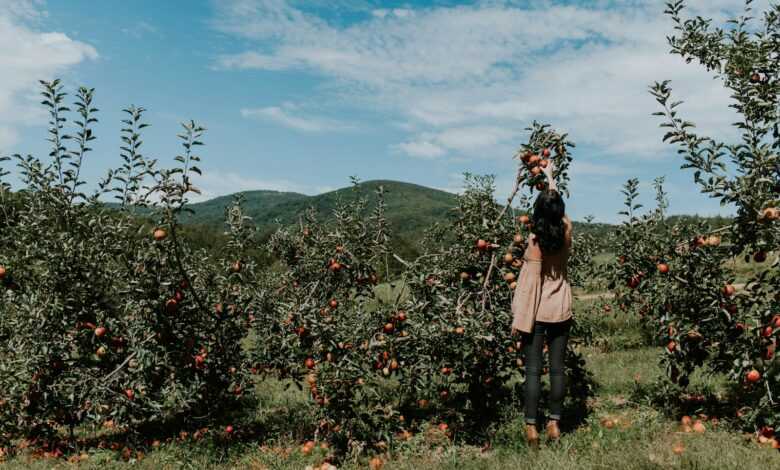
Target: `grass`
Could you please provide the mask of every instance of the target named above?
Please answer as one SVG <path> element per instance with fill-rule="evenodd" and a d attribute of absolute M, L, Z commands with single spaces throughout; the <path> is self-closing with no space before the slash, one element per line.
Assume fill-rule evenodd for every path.
<path fill-rule="evenodd" d="M 579 298 L 575 297 L 573 307 L 575 318 L 581 331 L 589 333 L 587 344 L 598 347 L 602 352 L 634 349 L 645 345 L 646 341 L 642 334 L 642 328 L 637 314 L 627 314 L 621 311 L 614 305 L 611 297 L 591 297 L 587 295 Z M 610 306 L 610 311 L 605 310 L 604 306 Z"/>
<path fill-rule="evenodd" d="M 708 420 L 706 433 L 681 433 L 676 416 L 667 416 L 638 398 L 643 390 L 651 389 L 662 375 L 658 362 L 659 349 L 646 347 L 605 348 L 595 345 L 581 348 L 590 369 L 599 384 L 598 391 L 591 404 L 592 413 L 580 426 L 567 432 L 558 444 L 543 444 L 539 450 L 530 449 L 525 445 L 523 423 L 517 410 L 515 418 L 497 428 L 490 450 L 433 439 L 422 432 L 384 457 L 386 469 L 431 470 L 456 468 L 463 470 L 517 468 L 552 469 L 725 469 L 780 468 L 780 452 L 760 446 L 729 427 L 727 421 L 714 427 Z M 305 394 L 278 381 L 265 381 L 257 385 L 257 411 L 252 418 L 263 430 L 262 439 L 257 442 L 236 443 L 226 448 L 215 440 L 171 442 L 149 451 L 139 460 L 122 461 L 115 450 L 90 450 L 85 460 L 77 464 L 59 460 L 42 460 L 24 454 L 4 464 L 7 469 L 92 468 L 104 470 L 129 468 L 150 469 L 196 468 L 201 469 L 304 469 L 307 465 L 320 465 L 327 453 L 320 448 L 305 456 L 300 449 L 306 434 L 309 406 Z M 596 320 L 608 335 L 632 336 L 637 325 L 634 320 L 613 314 Z M 697 375 L 692 378 L 693 389 L 719 390 L 725 385 L 721 379 Z M 367 469 L 367 458 L 349 457 L 338 466 L 344 469 Z M 674 454 L 673 447 L 681 443 L 684 449 L 681 455 Z M 577 312 L 584 311 L 587 303 L 579 302 Z M 607 428 L 605 418 L 610 418 L 615 425 Z"/>

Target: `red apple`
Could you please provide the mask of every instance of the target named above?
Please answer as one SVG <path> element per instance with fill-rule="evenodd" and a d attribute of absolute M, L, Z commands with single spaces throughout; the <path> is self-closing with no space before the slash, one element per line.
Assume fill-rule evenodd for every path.
<path fill-rule="evenodd" d="M 199 354 L 194 357 L 194 360 L 196 367 L 201 368 L 205 365 L 205 356 Z"/>

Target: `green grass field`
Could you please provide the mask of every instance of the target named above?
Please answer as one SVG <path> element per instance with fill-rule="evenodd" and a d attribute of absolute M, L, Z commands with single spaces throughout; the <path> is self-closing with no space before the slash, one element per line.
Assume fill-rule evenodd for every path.
<path fill-rule="evenodd" d="M 599 330 L 593 345 L 581 349 L 599 386 L 588 418 L 574 429 L 569 429 L 558 444 L 543 444 L 539 450 L 529 449 L 525 444 L 519 410 L 512 410 L 514 416 L 496 430 L 489 449 L 453 443 L 434 433 L 421 433 L 384 456 L 386 469 L 492 469 L 515 468 L 557 469 L 665 469 L 674 468 L 697 469 L 765 469 L 780 468 L 780 453 L 761 446 L 730 427 L 724 416 L 717 427 L 706 421 L 707 431 L 701 434 L 681 432 L 677 416 L 666 416 L 640 398 L 644 391 L 651 389 L 662 373 L 658 365 L 658 350 L 642 346 L 637 321 L 615 313 L 597 314 L 598 318 L 587 319 Z M 87 468 L 139 468 L 143 469 L 206 468 L 303 469 L 323 462 L 327 451 L 319 449 L 308 455 L 301 453 L 301 444 L 305 440 L 310 407 L 305 394 L 276 381 L 258 383 L 256 393 L 258 400 L 255 415 L 250 418 L 264 431 L 262 441 L 234 443 L 226 449 L 215 439 L 207 437 L 197 443 L 190 439 L 165 442 L 157 449 L 149 449 L 140 460 L 123 461 L 116 451 L 94 449 L 86 451 L 80 463 L 69 463 L 64 460 L 39 459 L 23 454 L 6 463 L 4 469 Z M 720 378 L 695 376 L 691 388 L 718 392 L 725 384 Z M 346 469 L 368 468 L 367 458 L 348 458 L 337 466 Z M 588 302 L 578 301 L 577 310 L 585 313 Z M 672 451 L 677 443 L 685 448 L 679 456 Z M 615 427 L 606 427 L 605 418 L 613 420 Z"/>

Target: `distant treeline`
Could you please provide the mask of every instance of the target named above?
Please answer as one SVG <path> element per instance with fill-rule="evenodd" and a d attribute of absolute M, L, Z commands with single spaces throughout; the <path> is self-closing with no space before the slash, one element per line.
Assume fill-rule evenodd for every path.
<path fill-rule="evenodd" d="M 425 230 L 438 222 L 448 220 L 457 204 L 457 195 L 450 193 L 412 184 L 390 181 L 372 181 L 316 196 L 268 191 L 254 191 L 243 193 L 243 209 L 252 219 L 258 230 L 256 247 L 248 252 L 250 257 L 260 265 L 272 267 L 276 262 L 265 248 L 267 240 L 278 228 L 298 222 L 304 211 L 311 208 L 323 216 L 323 223 L 329 222 L 326 218 L 339 202 L 355 197 L 357 193 L 371 196 L 380 185 L 386 190 L 386 214 L 393 236 L 391 246 L 402 259 L 412 260 L 419 255 L 419 242 L 424 236 Z M 225 208 L 231 204 L 233 196 L 226 196 L 190 205 L 196 213 L 184 217 L 183 237 L 188 241 L 192 249 L 203 249 L 213 256 L 221 256 L 215 247 L 223 246 L 226 238 L 224 220 Z M 574 228 L 577 233 L 591 235 L 597 252 L 610 252 L 610 241 L 618 225 L 575 221 Z M 732 220 L 727 217 L 705 217 L 694 215 L 675 215 L 667 218 L 670 224 L 704 222 L 713 229 L 728 225 Z M 6 191 L 2 210 L 13 211 L 16 206 L 24 203 L 24 194 Z M 151 229 L 155 222 L 145 216 L 149 212 L 141 210 L 138 218 Z M 400 267 L 396 263 L 394 272 Z"/>

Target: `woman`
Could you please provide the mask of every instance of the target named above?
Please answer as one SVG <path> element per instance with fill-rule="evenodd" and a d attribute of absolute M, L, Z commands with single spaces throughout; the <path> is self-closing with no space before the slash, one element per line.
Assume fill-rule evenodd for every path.
<path fill-rule="evenodd" d="M 534 204 L 531 229 L 522 267 L 512 303 L 513 322 L 512 327 L 513 333 L 521 333 L 526 366 L 525 397 L 525 415 L 527 440 L 533 445 L 538 445 L 539 435 L 536 427 L 538 419 L 538 407 L 544 343 L 546 338 L 549 353 L 551 393 L 549 398 L 550 414 L 546 428 L 548 439 L 557 440 L 560 436 L 559 423 L 561 416 L 566 384 L 565 380 L 564 359 L 572 315 L 571 289 L 567 276 L 567 264 L 572 241 L 572 223 L 565 214 L 565 205 L 553 177 L 553 164 L 543 169 L 548 181 L 548 189 L 539 194 Z"/>

